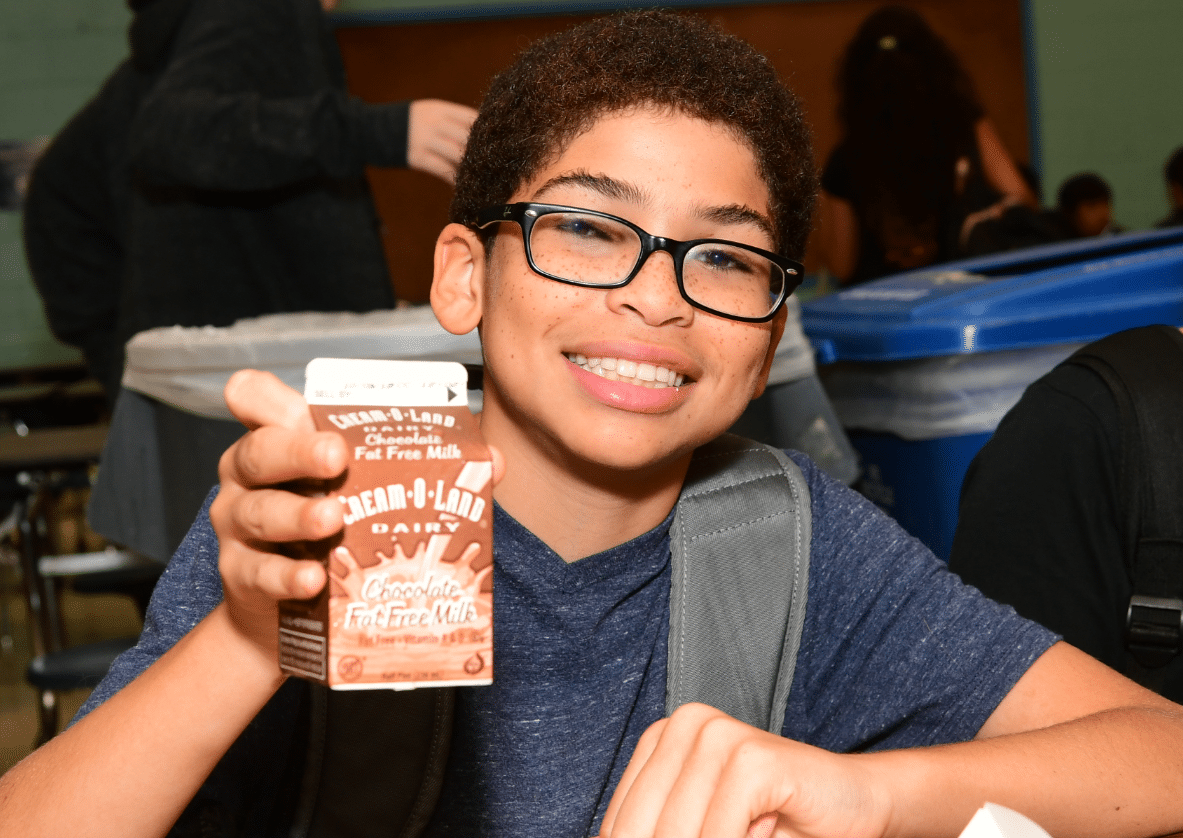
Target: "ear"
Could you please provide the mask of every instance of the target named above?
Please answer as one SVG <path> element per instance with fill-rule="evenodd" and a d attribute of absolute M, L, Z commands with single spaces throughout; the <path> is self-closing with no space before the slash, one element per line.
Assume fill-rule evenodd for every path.
<path fill-rule="evenodd" d="M 464 225 L 451 223 L 444 228 L 437 239 L 434 258 L 434 274 L 430 294 L 430 302 L 436 316 L 445 329 L 454 334 L 466 334 L 479 325 L 483 312 L 485 264 L 485 248 L 478 235 Z"/>
<path fill-rule="evenodd" d="M 764 392 L 776 351 L 786 326 L 787 318 L 787 308 L 783 305 L 776 316 L 770 323 L 769 345 L 767 351 L 752 398 L 757 398 Z"/>

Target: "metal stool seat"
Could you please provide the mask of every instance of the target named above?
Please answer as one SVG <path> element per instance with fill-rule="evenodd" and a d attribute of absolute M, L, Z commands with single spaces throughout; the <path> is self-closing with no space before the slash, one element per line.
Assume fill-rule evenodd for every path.
<path fill-rule="evenodd" d="M 25 494 L 17 500 L 11 520 L 20 544 L 20 562 L 29 612 L 33 657 L 25 676 L 40 696 L 39 730 L 36 745 L 40 746 L 56 734 L 58 727 L 58 692 L 96 686 L 119 654 L 136 643 L 137 637 L 123 637 L 66 647 L 63 642 L 54 579 L 69 576 L 77 585 L 103 591 L 118 590 L 117 584 L 134 579 L 144 592 L 134 596 L 142 617 L 151 581 L 164 568 L 151 560 L 125 550 L 109 549 L 92 553 L 45 555 L 46 502 L 99 459 L 108 427 L 100 425 L 30 430 L 23 435 L 0 435 L 0 469 L 14 473 Z"/>

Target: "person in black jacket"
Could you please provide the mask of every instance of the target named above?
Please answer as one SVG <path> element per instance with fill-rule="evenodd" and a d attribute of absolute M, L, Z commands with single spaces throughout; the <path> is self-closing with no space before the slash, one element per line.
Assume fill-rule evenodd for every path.
<path fill-rule="evenodd" d="M 1131 570 L 1138 538 L 1138 514 L 1130 510 L 1131 494 L 1123 475 L 1140 473 L 1135 451 L 1128 450 L 1118 398 L 1096 371 L 1080 364 L 1065 362 L 1031 384 L 972 462 L 962 485 L 958 522 L 948 567 L 991 597 L 1014 606 L 1019 613 L 1061 634 L 1065 640 L 1111 667 L 1141 677 L 1144 673 L 1130 666 L 1125 639 L 1127 613 L 1134 590 Z M 1159 335 L 1145 360 L 1148 365 L 1183 366 L 1183 335 L 1173 327 L 1158 324 L 1137 331 Z M 1183 701 L 1183 658 L 1177 658 L 1144 682 L 1175 702 Z M 1183 467 L 1183 451 L 1167 450 L 1158 454 Z"/>
<path fill-rule="evenodd" d="M 363 176 L 364 166 L 414 167 L 450 181 L 475 111 L 465 105 L 437 100 L 368 105 L 346 93 L 342 60 L 324 16 L 332 0 L 129 0 L 135 14 L 129 35 L 131 55 L 107 81 L 97 96 L 59 133 L 34 172 L 25 211 L 26 254 L 54 333 L 62 340 L 82 348 L 91 369 L 113 399 L 122 371 L 124 342 L 139 331 L 160 326 L 228 325 L 241 318 L 285 311 L 364 311 L 393 306 L 396 300 L 379 238 L 377 216 Z"/>

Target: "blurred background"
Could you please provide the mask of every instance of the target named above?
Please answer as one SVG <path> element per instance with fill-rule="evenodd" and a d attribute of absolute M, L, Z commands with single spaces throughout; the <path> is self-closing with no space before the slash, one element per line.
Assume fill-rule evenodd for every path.
<path fill-rule="evenodd" d="M 1131 0 L 1125 3 L 1083 0 L 1068 4 L 1051 0 L 919 0 L 903 4 L 917 9 L 962 60 L 1008 152 L 1035 173 L 1049 202 L 1061 182 L 1079 171 L 1101 172 L 1113 190 L 1113 216 L 1128 230 L 1148 228 L 1168 211 L 1161 167 L 1171 151 L 1183 143 L 1183 110 L 1175 107 L 1168 80 L 1181 77 L 1183 56 L 1174 40 L 1183 27 L 1183 6 L 1171 0 Z M 352 91 L 372 101 L 435 96 L 476 105 L 490 74 L 533 37 L 572 22 L 560 9 L 609 9 L 614 4 L 432 0 L 343 0 L 334 17 Z M 112 68 L 126 55 L 129 12 L 120 0 L 0 0 L 0 142 L 35 143 L 54 134 L 94 93 Z M 864 0 L 801 1 L 797 2 L 693 6 L 765 51 L 804 101 L 815 132 L 815 150 L 820 166 L 838 139 L 835 76 L 841 52 L 862 20 L 881 4 Z M 387 170 L 372 176 L 392 274 L 400 299 L 423 301 L 430 278 L 430 250 L 447 211 L 448 187 L 419 172 Z M 77 361 L 78 353 L 52 339 L 26 271 L 19 241 L 19 214 L 0 209 L 0 369 Z"/>

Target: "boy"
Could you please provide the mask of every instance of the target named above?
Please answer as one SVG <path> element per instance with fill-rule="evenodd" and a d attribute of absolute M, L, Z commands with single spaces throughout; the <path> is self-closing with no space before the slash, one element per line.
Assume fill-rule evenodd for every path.
<path fill-rule="evenodd" d="M 442 324 L 459 332 L 480 326 L 485 354 L 483 433 L 496 449 L 496 674 L 493 687 L 459 690 L 448 764 L 438 799 L 416 826 L 429 835 L 743 836 L 753 824 L 761 834 L 832 835 L 956 834 L 986 798 L 1023 810 L 1060 834 L 1159 834 L 1183 828 L 1180 712 L 968 589 L 870 506 L 796 456 L 809 482 L 814 531 L 805 629 L 782 736 L 750 728 L 704 705 L 689 704 L 663 720 L 669 597 L 669 520 L 694 450 L 726 430 L 762 385 L 781 327 L 780 303 L 798 279 L 802 252 L 814 190 L 811 157 L 799 107 L 751 48 L 705 25 L 664 13 L 637 13 L 597 21 L 537 44 L 493 84 L 458 176 L 453 220 L 439 237 L 432 302 Z M 163 834 L 197 794 L 181 825 L 216 831 L 217 812 L 231 812 L 244 834 L 271 834 L 269 817 L 286 803 L 261 794 L 293 757 L 261 748 L 242 754 L 299 682 L 284 683 L 276 664 L 276 601 L 311 595 L 326 582 L 321 564 L 285 558 L 289 543 L 327 538 L 342 526 L 337 500 L 288 492 L 295 481 L 332 479 L 347 463 L 339 436 L 314 432 L 303 399 L 264 374 L 240 373 L 227 386 L 227 403 L 252 431 L 223 457 L 221 490 L 161 582 L 143 642 L 95 694 L 104 703 L 12 772 L 0 789 L 0 820 L 23 834 Z M 260 776 L 227 783 L 227 763 L 261 765 Z M 374 739 L 407 734 L 405 719 L 391 717 Z M 760 269 L 766 281 L 756 294 L 744 278 Z M 277 746 L 297 738 L 298 721 L 291 719 Z M 205 785 L 201 784 L 245 727 L 247 731 Z M 214 791 L 221 795 L 215 815 L 201 820 Z M 976 738 L 982 741 L 924 749 L 910 747 Z M 373 823 L 373 832 L 399 832 L 395 824 Z"/>

